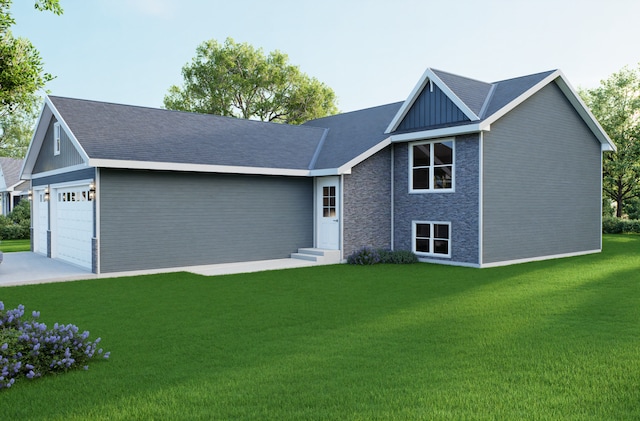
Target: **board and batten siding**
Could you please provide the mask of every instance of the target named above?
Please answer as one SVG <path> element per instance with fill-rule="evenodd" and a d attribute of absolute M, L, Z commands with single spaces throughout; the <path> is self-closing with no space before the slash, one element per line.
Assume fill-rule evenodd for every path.
<path fill-rule="evenodd" d="M 601 250 L 601 146 L 556 85 L 551 83 L 493 124 L 490 131 L 484 134 L 483 154 L 483 264 Z"/>
<path fill-rule="evenodd" d="M 365 246 L 376 248 L 391 249 L 391 147 L 387 147 L 353 168 L 350 174 L 344 175 L 343 230 L 344 234 L 343 247 L 343 254 L 346 258 L 355 251 Z"/>
<path fill-rule="evenodd" d="M 52 118 L 47 129 L 44 140 L 38 155 L 33 171 L 34 174 L 55 170 L 76 165 L 83 164 L 84 162 L 81 156 L 62 127 L 60 131 L 61 136 L 60 155 L 54 155 L 54 124 L 56 120 Z"/>
<path fill-rule="evenodd" d="M 398 127 L 397 131 L 419 130 L 427 127 L 431 127 L 466 121 L 470 120 L 447 96 L 437 85 L 428 83 L 415 101 Z"/>
<path fill-rule="evenodd" d="M 472 134 L 455 137 L 455 192 L 410 193 L 408 184 L 410 167 L 408 160 L 408 144 L 394 144 L 394 250 L 412 250 L 412 221 L 436 221 L 451 222 L 451 258 L 427 257 L 430 261 L 440 260 L 452 263 L 470 265 L 479 265 L 479 134 Z"/>
<path fill-rule="evenodd" d="M 131 270 L 285 258 L 300 247 L 313 247 L 313 180 L 309 178 L 187 173 L 100 169 L 99 176 L 100 235 L 99 239 L 100 269 L 102 273 Z"/>

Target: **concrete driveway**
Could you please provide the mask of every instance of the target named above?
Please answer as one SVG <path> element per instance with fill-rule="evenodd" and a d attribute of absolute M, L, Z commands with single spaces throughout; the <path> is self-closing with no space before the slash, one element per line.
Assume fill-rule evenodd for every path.
<path fill-rule="evenodd" d="M 31 252 L 15 252 L 13 253 L 4 253 L 4 260 L 0 265 L 0 287 L 42 283 L 126 276 L 134 276 L 147 274 L 185 271 L 206 276 L 254 272 L 311 266 L 317 265 L 319 263 L 288 258 L 282 259 L 197 266 L 166 268 L 150 270 L 110 273 L 97 275 L 86 269 L 54 259 L 47 258 L 39 254 Z"/>
<path fill-rule="evenodd" d="M 0 286 L 7 286 L 51 282 L 95 278 L 96 275 L 85 269 L 53 259 L 31 252 L 16 252 L 12 253 L 4 253 L 4 259 L 0 267 Z"/>

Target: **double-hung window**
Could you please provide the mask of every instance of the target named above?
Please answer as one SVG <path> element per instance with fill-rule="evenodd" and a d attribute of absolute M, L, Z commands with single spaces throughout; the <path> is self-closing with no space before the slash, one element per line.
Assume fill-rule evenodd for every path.
<path fill-rule="evenodd" d="M 444 139 L 438 141 L 418 142 L 409 145 L 409 163 L 410 161 L 409 187 L 411 192 L 453 191 L 454 187 L 454 143 L 453 139 Z"/>
<path fill-rule="evenodd" d="M 451 249 L 450 245 L 451 237 L 451 222 L 435 222 L 413 221 L 413 252 L 422 256 L 451 257 Z"/>

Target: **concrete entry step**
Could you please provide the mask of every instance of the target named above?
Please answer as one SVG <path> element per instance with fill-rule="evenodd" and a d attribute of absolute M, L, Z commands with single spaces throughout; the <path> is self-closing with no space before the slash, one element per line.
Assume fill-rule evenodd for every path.
<path fill-rule="evenodd" d="M 312 261 L 319 263 L 326 264 L 333 264 L 340 263 L 340 250 L 330 250 L 314 248 L 300 248 L 297 253 L 292 253 L 291 258 L 303 260 Z"/>

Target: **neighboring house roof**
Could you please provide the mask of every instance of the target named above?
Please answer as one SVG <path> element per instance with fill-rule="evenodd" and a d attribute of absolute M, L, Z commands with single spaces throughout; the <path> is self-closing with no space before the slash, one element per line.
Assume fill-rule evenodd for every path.
<path fill-rule="evenodd" d="M 22 159 L 9 158 L 5 157 L 0 157 L 0 174 L 3 178 L 3 180 L 0 180 L 0 191 L 9 191 L 14 189 L 16 185 L 20 183 L 20 174 L 23 161 Z"/>
<path fill-rule="evenodd" d="M 550 83 L 555 82 L 601 144 L 603 150 L 616 150 L 614 145 L 561 72 L 556 70 L 490 83 L 480 81 L 428 68 L 405 101 L 313 120 L 299 126 L 295 126 L 225 117 L 51 96 L 47 97 L 22 170 L 23 177 L 30 178 L 51 117 L 59 121 L 87 166 L 99 167 L 306 176 L 350 173 L 352 167 L 392 143 L 454 135 L 490 130 L 491 124 Z M 411 129 L 398 129 L 414 104 L 427 89 L 434 90 L 434 84 L 458 115 L 456 119 L 446 123 Z"/>

